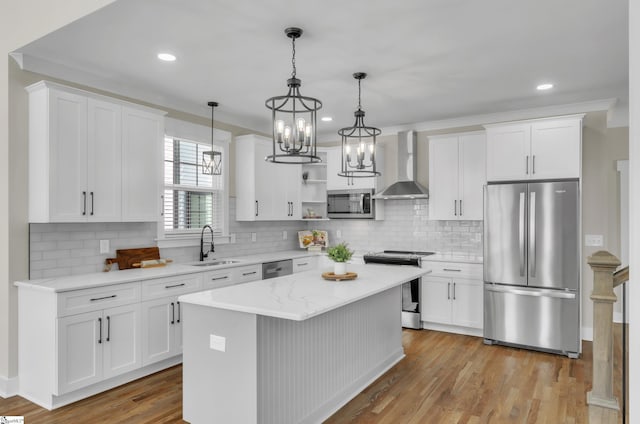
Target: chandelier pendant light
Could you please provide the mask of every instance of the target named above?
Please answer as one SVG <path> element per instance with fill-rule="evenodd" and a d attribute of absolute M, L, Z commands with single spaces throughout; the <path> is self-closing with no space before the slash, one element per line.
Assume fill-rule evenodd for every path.
<path fill-rule="evenodd" d="M 338 175 L 342 177 L 353 178 L 375 177 L 382 174 L 376 169 L 375 151 L 376 141 L 376 137 L 381 134 L 381 130 L 377 128 L 364 125 L 365 112 L 361 109 L 361 81 L 365 78 L 367 74 L 362 72 L 357 72 L 352 75 L 358 82 L 358 109 L 354 112 L 355 118 L 355 122 L 353 126 L 340 129 L 338 133 L 341 137 L 342 154 L 341 169 Z"/>
<path fill-rule="evenodd" d="M 212 113 L 211 118 L 211 151 L 204 151 L 202 154 L 202 174 L 211 175 L 222 175 L 222 152 L 214 150 L 214 110 L 219 104 L 216 102 L 211 101 L 207 103 L 211 108 Z"/>
<path fill-rule="evenodd" d="M 287 94 L 282 96 L 277 96 L 267 99 L 265 103 L 266 107 L 272 111 L 272 123 L 273 139 L 272 154 L 267 156 L 265 160 L 277 163 L 285 163 L 296 164 L 321 162 L 321 158 L 317 155 L 316 134 L 316 112 L 323 106 L 319 99 L 300 95 L 301 80 L 296 77 L 295 48 L 295 40 L 301 36 L 303 32 L 300 28 L 291 27 L 286 29 L 285 33 L 292 41 L 292 75 L 286 82 L 289 88 Z"/>

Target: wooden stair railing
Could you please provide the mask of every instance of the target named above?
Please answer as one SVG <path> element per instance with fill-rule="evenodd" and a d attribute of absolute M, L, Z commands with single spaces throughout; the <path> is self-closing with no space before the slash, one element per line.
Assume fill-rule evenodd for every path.
<path fill-rule="evenodd" d="M 587 393 L 587 404 L 619 410 L 618 400 L 613 393 L 613 304 L 618 300 L 612 289 L 630 279 L 628 267 L 616 272 L 615 271 L 621 263 L 617 257 L 606 251 L 598 251 L 588 258 L 588 263 L 592 268 L 594 275 L 593 291 L 590 297 L 593 302 L 593 379 L 592 390 Z"/>
<path fill-rule="evenodd" d="M 618 271 L 613 274 L 613 286 L 614 288 L 628 281 L 629 279 L 629 268 L 628 266 Z"/>

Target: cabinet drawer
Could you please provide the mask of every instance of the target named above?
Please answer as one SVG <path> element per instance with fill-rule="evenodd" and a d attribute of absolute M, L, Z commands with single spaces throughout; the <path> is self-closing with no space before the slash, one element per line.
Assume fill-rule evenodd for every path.
<path fill-rule="evenodd" d="M 203 290 L 208 290 L 223 287 L 234 284 L 234 276 L 233 269 L 231 268 L 229 269 L 219 270 L 207 272 L 203 274 Z"/>
<path fill-rule="evenodd" d="M 142 283 L 142 299 L 145 300 L 153 299 L 189 293 L 200 290 L 202 285 L 202 276 L 199 274 L 192 274 L 188 275 L 170 277 L 159 279 L 144 281 Z"/>
<path fill-rule="evenodd" d="M 57 297 L 58 317 L 73 315 L 86 312 L 95 311 L 116 306 L 124 305 L 138 302 L 140 299 L 140 282 L 134 282 L 80 290 L 59 293 Z"/>
<path fill-rule="evenodd" d="M 234 278 L 233 283 L 238 284 L 262 279 L 262 264 L 256 264 L 249 266 L 234 268 Z"/>
<path fill-rule="evenodd" d="M 483 280 L 483 265 L 474 263 L 443 262 L 433 261 L 423 261 L 423 267 L 433 270 L 430 275 L 437 276 L 452 277 L 461 276 Z"/>
<path fill-rule="evenodd" d="M 301 272 L 316 269 L 318 266 L 318 257 L 305 257 L 293 259 L 293 273 Z"/>

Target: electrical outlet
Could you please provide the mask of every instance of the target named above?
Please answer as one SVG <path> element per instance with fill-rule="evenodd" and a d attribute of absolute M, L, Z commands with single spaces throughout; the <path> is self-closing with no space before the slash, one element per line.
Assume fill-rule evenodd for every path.
<path fill-rule="evenodd" d="M 282 236 L 282 240 L 287 240 L 288 236 L 287 231 L 285 230 L 283 230 Z"/>
<path fill-rule="evenodd" d="M 598 247 L 603 246 L 603 235 L 591 235 L 587 234 L 586 236 L 585 234 L 585 246 L 591 246 Z"/>
<path fill-rule="evenodd" d="M 109 240 L 100 240 L 100 254 L 109 253 L 109 248 L 110 248 L 109 244 Z"/>
<path fill-rule="evenodd" d="M 340 239 L 342 238 L 342 234 L 341 230 L 336 230 L 336 236 L 339 240 Z"/>
<path fill-rule="evenodd" d="M 210 334 L 210 349 L 215 350 L 222 352 L 226 352 L 226 337 L 214 335 L 215 334 Z"/>
<path fill-rule="evenodd" d="M 251 240 L 252 242 L 256 242 L 257 240 L 257 233 L 253 232 L 251 234 Z"/>

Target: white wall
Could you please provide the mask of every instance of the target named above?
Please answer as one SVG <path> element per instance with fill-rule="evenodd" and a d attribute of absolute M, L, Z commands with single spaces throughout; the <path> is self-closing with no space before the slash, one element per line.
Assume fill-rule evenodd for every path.
<path fill-rule="evenodd" d="M 640 163 L 640 10 L 640 0 L 629 0 L 629 19 L 629 80 L 630 108 L 629 112 L 630 130 L 629 150 L 630 166 L 630 218 L 630 262 L 629 305 L 640 305 L 640 285 L 634 279 L 640 269 L 640 226 L 637 218 L 640 212 L 640 171 L 637 167 Z M 640 307 L 630 308 L 629 351 L 629 418 L 628 422 L 640 422 L 640 331 Z"/>
<path fill-rule="evenodd" d="M 10 227 L 13 197 L 10 191 L 11 175 L 11 166 L 17 165 L 12 161 L 10 145 L 9 74 L 9 53 L 14 50 L 54 30 L 110 3 L 115 0 L 67 0 L 62 4 L 48 0 L 23 0 L 4 3 L 0 15 L 0 394 L 12 393 L 16 389 L 12 384 L 17 373 L 17 311 L 16 292 L 11 283 L 16 276 L 13 265 L 9 259 L 15 233 L 10 233 Z M 27 250 L 22 248 L 22 252 L 14 252 L 12 259 L 19 255 L 22 263 L 26 262 Z M 27 233 L 23 231 L 16 242 L 24 246 Z"/>

